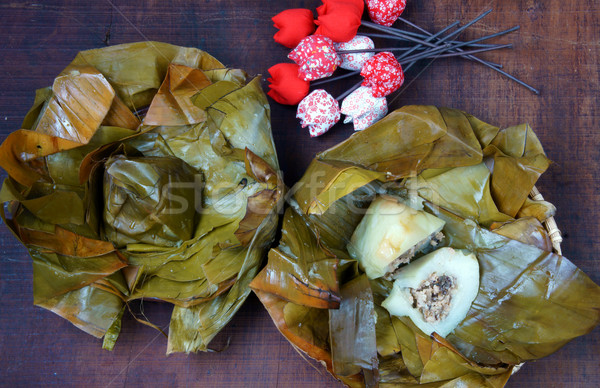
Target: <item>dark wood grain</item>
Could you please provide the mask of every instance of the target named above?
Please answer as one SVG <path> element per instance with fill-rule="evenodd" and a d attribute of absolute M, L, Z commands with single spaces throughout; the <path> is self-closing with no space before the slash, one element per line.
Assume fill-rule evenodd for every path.
<path fill-rule="evenodd" d="M 467 21 L 491 6 L 495 11 L 462 37 L 472 37 L 520 24 L 521 30 L 497 41 L 514 43 L 514 50 L 486 54 L 481 57 L 504 63 L 505 69 L 542 90 L 540 97 L 479 65 L 458 59 L 445 59 L 414 67 L 407 76 L 409 87 L 392 102 L 392 109 L 407 104 L 430 104 L 460 108 L 501 127 L 528 121 L 537 132 L 550 158 L 555 161 L 538 185 L 544 196 L 558 206 L 557 222 L 565 235 L 562 252 L 600 284 L 600 151 L 600 3 L 596 0 L 565 1 L 553 0 L 477 0 L 433 1 L 410 1 L 404 17 L 434 31 L 455 20 Z M 212 344 L 217 348 L 230 347 L 219 353 L 165 356 L 166 340 L 154 330 L 125 317 L 121 336 L 113 353 L 101 350 L 101 343 L 55 315 L 32 305 L 32 281 L 30 258 L 5 226 L 0 229 L 0 384 L 8 386 L 121 386 L 324 387 L 339 385 L 319 368 L 313 368 L 281 337 L 254 295 Z M 242 67 L 252 74 L 265 74 L 269 66 L 286 60 L 287 50 L 271 41 L 275 31 L 269 18 L 285 8 L 316 7 L 321 1 L 257 1 L 167 1 L 57 1 L 29 2 L 17 0 L 0 2 L 0 24 L 3 30 L 0 45 L 0 139 L 17 128 L 32 102 L 35 89 L 47 86 L 80 50 L 140 40 L 155 40 L 202 48 L 230 66 Z M 600 329 L 596 328 L 592 333 L 575 340 L 550 357 L 526 364 L 510 381 L 508 387 L 600 387 Z M 299 179 L 314 154 L 348 137 L 353 130 L 348 126 L 338 126 L 321 138 L 311 139 L 294 118 L 295 108 L 272 104 L 273 131 L 286 184 L 291 185 Z M 169 320 L 170 308 L 167 304 L 145 303 L 144 310 L 152 321 L 165 327 Z M 342 91 L 342 84 L 329 90 Z"/>

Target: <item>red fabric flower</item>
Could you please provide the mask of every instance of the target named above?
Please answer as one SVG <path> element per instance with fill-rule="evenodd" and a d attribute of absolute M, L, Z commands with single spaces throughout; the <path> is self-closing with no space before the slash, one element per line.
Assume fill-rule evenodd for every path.
<path fill-rule="evenodd" d="M 386 26 L 391 26 L 395 22 L 405 9 L 406 4 L 406 0 L 367 0 L 367 4 L 369 12 L 369 15 L 372 21 L 378 24 Z"/>
<path fill-rule="evenodd" d="M 356 132 L 364 129 L 375 123 L 386 115 L 388 111 L 386 97 L 381 97 L 377 98 L 373 96 L 370 88 L 362 86 L 345 98 L 341 105 L 341 113 L 347 116 L 343 123 L 348 123 L 352 121 Z"/>
<path fill-rule="evenodd" d="M 272 18 L 275 27 L 280 30 L 273 36 L 275 41 L 289 48 L 293 48 L 297 46 L 300 41 L 305 37 L 313 33 L 315 29 L 314 19 L 312 11 L 308 9 L 286 9 Z"/>
<path fill-rule="evenodd" d="M 398 89 L 404 83 L 404 74 L 401 66 L 392 53 L 388 52 L 381 52 L 370 59 L 366 62 L 361 71 L 361 76 L 365 77 L 362 86 L 371 86 L 373 97 L 384 97 Z"/>
<path fill-rule="evenodd" d="M 338 51 L 368 49 L 374 49 L 375 47 L 374 42 L 367 36 L 357 35 L 348 42 L 338 43 L 333 43 L 342 61 L 340 67 L 349 70 L 360 71 L 367 60 L 374 56 L 373 52 L 354 53 L 344 54 L 339 53 Z"/>
<path fill-rule="evenodd" d="M 267 79 L 270 90 L 267 94 L 276 101 L 281 104 L 290 105 L 296 105 L 308 94 L 309 88 L 309 82 L 298 78 L 298 72 L 299 66 L 292 63 L 281 63 L 275 65 L 268 69 L 271 76 L 272 77 Z"/>
<path fill-rule="evenodd" d="M 323 5 L 317 7 L 317 13 L 319 16 L 324 15 L 333 11 L 340 8 L 346 8 L 352 10 L 360 19 L 364 11 L 364 0 L 322 0 Z"/>
<path fill-rule="evenodd" d="M 346 42 L 352 39 L 356 34 L 358 29 L 361 24 L 361 19 L 364 8 L 364 2 L 361 0 L 323 0 L 323 5 L 317 8 L 318 18 L 315 22 L 318 26 L 316 33 L 330 38 L 335 42 Z"/>
<path fill-rule="evenodd" d="M 339 121 L 340 115 L 339 103 L 328 93 L 322 89 L 317 89 L 302 100 L 298 106 L 296 117 L 300 119 L 302 128 L 309 127 L 309 133 L 311 137 L 316 137 L 325 133 Z"/>
<path fill-rule="evenodd" d="M 306 81 L 309 81 L 331 76 L 336 69 L 342 62 L 337 54 L 334 46 L 332 40 L 326 37 L 318 35 L 312 35 L 303 39 L 300 44 L 287 56 L 299 65 L 298 77 Z"/>

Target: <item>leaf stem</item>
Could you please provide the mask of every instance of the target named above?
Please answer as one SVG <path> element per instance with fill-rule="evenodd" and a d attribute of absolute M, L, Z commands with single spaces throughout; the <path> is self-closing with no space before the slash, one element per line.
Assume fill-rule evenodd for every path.
<path fill-rule="evenodd" d="M 395 36 L 401 37 L 408 41 L 410 41 L 431 47 L 437 47 L 436 45 L 428 42 L 424 40 L 413 37 L 400 31 L 394 29 L 390 29 L 389 27 L 382 26 L 375 23 L 363 20 L 361 23 L 364 26 L 377 30 L 388 33 Z"/>
<path fill-rule="evenodd" d="M 360 81 L 349 89 L 340 95 L 336 98 L 335 99 L 339 102 L 343 100 L 344 98 L 357 89 L 361 86 L 362 82 L 363 81 Z"/>
<path fill-rule="evenodd" d="M 329 77 L 321 80 L 316 81 L 311 84 L 312 86 L 316 86 L 327 83 L 340 80 L 343 79 L 356 75 L 360 74 L 360 71 L 353 71 L 348 73 L 341 75 L 333 77 Z"/>
<path fill-rule="evenodd" d="M 472 55 L 467 55 L 467 58 L 477 62 L 503 75 L 517 83 L 523 86 L 534 93 L 534 94 L 539 95 L 540 93 L 538 90 L 515 77 L 506 72 L 502 70 L 498 66 L 494 66 L 494 64 L 490 63 Z M 429 32 L 425 30 L 402 18 L 399 18 L 399 20 L 417 29 L 430 36 L 434 35 Z M 413 65 L 411 63 L 405 70 L 405 71 Z M 458 51 L 462 50 L 459 47 L 457 50 Z"/>
<path fill-rule="evenodd" d="M 429 42 L 450 29 L 453 28 L 459 24 L 459 21 L 455 21 L 455 22 L 446 27 L 437 33 L 424 40 L 428 42 Z M 415 51 L 423 47 L 422 45 L 416 45 L 410 50 L 403 54 L 403 56 L 407 56 L 414 51 Z"/>
<path fill-rule="evenodd" d="M 477 53 L 489 51 L 506 48 L 513 48 L 512 44 L 506 44 L 502 45 L 499 45 L 495 47 L 485 48 L 481 48 L 460 52 L 442 53 L 438 55 L 432 56 L 424 56 L 422 57 L 416 56 L 409 58 L 409 62 L 415 62 L 422 59 L 431 58 L 443 58 L 468 55 Z"/>
<path fill-rule="evenodd" d="M 340 50 L 336 51 L 336 53 L 341 54 L 362 53 L 374 52 L 393 51 L 404 51 L 412 49 L 408 47 L 392 47 L 390 48 L 382 48 L 364 49 L 344 50 Z"/>

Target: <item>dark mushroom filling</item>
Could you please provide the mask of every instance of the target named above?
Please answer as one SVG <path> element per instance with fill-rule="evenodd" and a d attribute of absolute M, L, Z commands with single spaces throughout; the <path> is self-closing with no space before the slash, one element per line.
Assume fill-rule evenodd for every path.
<path fill-rule="evenodd" d="M 412 306 L 420 311 L 425 321 L 431 323 L 439 321 L 445 318 L 449 314 L 453 291 L 456 290 L 455 279 L 449 276 L 445 275 L 438 276 L 436 272 L 430 275 L 428 279 L 424 280 L 417 289 L 410 288 L 410 294 L 412 297 Z"/>

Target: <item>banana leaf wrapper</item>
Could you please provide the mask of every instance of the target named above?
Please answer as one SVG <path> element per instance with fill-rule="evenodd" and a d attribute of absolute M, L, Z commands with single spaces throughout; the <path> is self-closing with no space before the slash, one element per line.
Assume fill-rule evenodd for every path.
<path fill-rule="evenodd" d="M 527 124 L 500 129 L 458 110 L 425 106 L 406 106 L 392 113 L 372 126 L 316 156 L 297 186 L 285 215 L 280 245 L 269 252 L 269 262 L 250 284 L 282 334 L 298 349 L 325 366 L 332 375 L 349 387 L 381 386 L 386 387 L 503 387 L 518 364 L 550 355 L 570 340 L 591 331 L 600 321 L 600 287 L 567 259 L 553 252 L 549 237 L 541 222 L 555 213 L 554 207 L 546 202 L 529 200 L 527 196 L 540 176 L 550 164 L 537 137 Z M 447 338 L 425 335 L 406 317 L 393 317 L 380 305 L 391 291 L 392 283 L 383 279 L 368 280 L 346 251 L 346 246 L 369 204 L 376 195 L 394 195 L 445 220 L 443 245 L 473 251 L 478 258 L 480 269 L 480 290 L 466 317 Z"/>
<path fill-rule="evenodd" d="M 240 69 L 229 69 L 204 51 L 156 42 L 140 42 L 80 52 L 49 88 L 37 90 L 35 100 L 20 129 L 10 134 L 0 147 L 0 166 L 9 172 L 0 192 L 3 219 L 18 239 L 26 246 L 33 260 L 34 303 L 60 315 L 88 333 L 104 339 L 103 346 L 111 350 L 119 335 L 123 313 L 132 299 L 160 300 L 174 304 L 169 333 L 167 352 L 207 351 L 210 340 L 228 323 L 249 294 L 249 287 L 275 235 L 283 189 L 270 126 L 270 110 L 257 78 L 250 78 Z"/>

